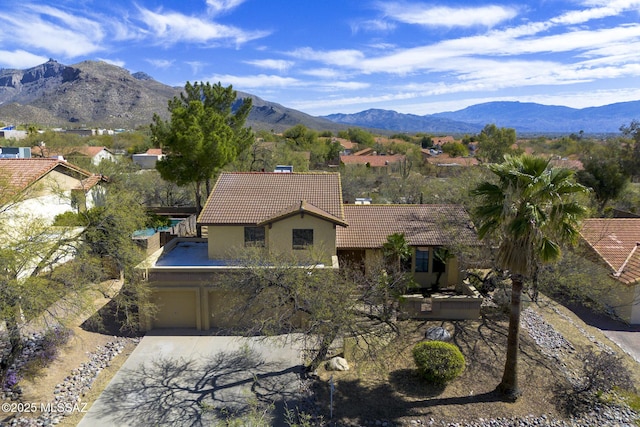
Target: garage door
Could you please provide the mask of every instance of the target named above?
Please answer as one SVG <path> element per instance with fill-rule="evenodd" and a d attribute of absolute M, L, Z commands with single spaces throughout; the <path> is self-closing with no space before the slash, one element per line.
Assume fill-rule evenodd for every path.
<path fill-rule="evenodd" d="M 154 291 L 153 300 L 157 307 L 157 313 L 152 323 L 152 328 L 197 328 L 197 323 L 196 318 L 197 314 L 196 310 L 197 304 L 197 294 L 194 290 L 187 291 L 183 290 L 179 291 L 174 290 L 170 291 Z"/>

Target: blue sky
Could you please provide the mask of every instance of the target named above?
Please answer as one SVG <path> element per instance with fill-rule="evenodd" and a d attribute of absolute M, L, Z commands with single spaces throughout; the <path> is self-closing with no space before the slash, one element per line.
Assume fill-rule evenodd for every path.
<path fill-rule="evenodd" d="M 456 110 L 478 103 L 499 100 L 531 102 L 580 108 L 640 99 L 640 0 L 601 0 L 478 1 L 276 0 L 81 0 L 33 1 L 0 0 L 0 68 L 28 68 L 51 59 L 69 65 L 85 60 L 103 60 L 123 67 L 132 72 L 143 71 L 165 84 L 183 86 L 186 81 L 215 81 L 313 115 L 359 112 L 373 107 L 420 115 Z"/>

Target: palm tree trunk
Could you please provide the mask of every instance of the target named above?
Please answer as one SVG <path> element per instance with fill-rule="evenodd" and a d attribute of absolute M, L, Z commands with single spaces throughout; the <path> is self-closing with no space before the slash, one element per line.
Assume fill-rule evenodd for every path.
<path fill-rule="evenodd" d="M 495 389 L 510 401 L 515 401 L 521 394 L 518 384 L 518 362 L 519 340 L 519 334 L 521 307 L 521 298 L 523 286 L 523 277 L 519 274 L 511 274 L 512 286 L 511 303 L 509 320 L 507 344 L 507 351 L 504 371 L 501 383 Z"/>

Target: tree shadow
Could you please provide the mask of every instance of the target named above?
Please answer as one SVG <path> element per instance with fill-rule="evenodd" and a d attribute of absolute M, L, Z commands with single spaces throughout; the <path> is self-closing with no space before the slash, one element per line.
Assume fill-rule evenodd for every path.
<path fill-rule="evenodd" d="M 288 407 L 300 407 L 305 395 L 300 393 L 302 366 L 285 367 L 279 362 L 266 362 L 255 350 L 245 347 L 237 351 L 212 354 L 200 360 L 166 357 L 148 361 L 133 369 L 123 369 L 116 378 L 117 382 L 110 384 L 100 397 L 100 403 L 95 414 L 96 418 L 117 425 L 145 426 L 154 425 L 190 426 L 213 425 L 218 420 L 245 415 L 252 410 L 271 412 L 271 425 L 285 425 L 284 401 Z"/>
<path fill-rule="evenodd" d="M 126 322 L 126 321 L 122 312 L 118 310 L 116 301 L 111 300 L 103 306 L 91 316 L 84 321 L 80 326 L 85 331 L 98 333 L 106 335 L 125 337 L 137 337 L 145 334 L 122 327 Z"/>

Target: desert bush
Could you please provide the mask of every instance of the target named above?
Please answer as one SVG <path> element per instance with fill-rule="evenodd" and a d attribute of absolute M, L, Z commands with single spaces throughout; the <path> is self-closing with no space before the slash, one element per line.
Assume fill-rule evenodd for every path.
<path fill-rule="evenodd" d="M 424 341 L 415 345 L 412 352 L 414 360 L 420 376 L 431 383 L 442 384 L 449 382 L 459 376 L 465 370 L 465 359 L 458 347 L 450 343 L 438 341 Z"/>
<path fill-rule="evenodd" d="M 568 386 L 558 385 L 556 391 L 558 404 L 569 414 L 578 414 L 591 408 L 593 402 L 598 400 L 602 401 L 602 397 L 615 390 L 624 391 L 630 396 L 635 395 L 635 387 L 629 370 L 623 363 L 622 357 L 610 352 L 604 351 L 597 353 L 592 350 L 588 350 L 577 356 L 582 362 L 577 378 Z"/>

